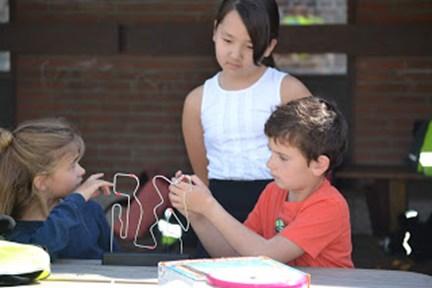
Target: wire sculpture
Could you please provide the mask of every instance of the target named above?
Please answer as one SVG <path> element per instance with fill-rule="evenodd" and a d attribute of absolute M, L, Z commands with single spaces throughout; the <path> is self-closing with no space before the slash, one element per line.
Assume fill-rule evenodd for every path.
<path fill-rule="evenodd" d="M 118 236 L 123 240 L 127 238 L 129 229 L 131 201 L 132 201 L 130 194 L 120 192 L 118 185 L 120 177 L 127 177 L 133 179 L 135 182 L 135 186 L 132 193 L 133 198 L 139 207 L 139 214 L 138 223 L 134 233 L 133 244 L 137 248 L 153 250 L 157 248 L 158 244 L 153 230 L 155 226 L 157 226 L 160 221 L 157 211 L 158 208 L 163 205 L 165 201 L 156 183 L 156 179 L 161 179 L 171 184 L 177 184 L 180 179 L 173 178 L 173 181 L 162 175 L 157 175 L 152 178 L 152 184 L 158 195 L 160 200 L 153 208 L 153 214 L 155 221 L 149 228 L 152 244 L 148 245 L 142 244 L 138 240 L 140 228 L 143 220 L 144 208 L 137 194 L 140 184 L 139 178 L 136 175 L 128 173 L 119 173 L 114 174 L 113 183 L 113 194 L 119 197 L 125 197 L 127 200 L 126 213 L 123 221 L 122 217 L 123 207 L 118 203 L 114 204 L 111 209 L 111 223 L 110 246 L 110 252 L 113 253 L 114 240 L 115 236 L 114 229 L 116 210 L 117 212 L 117 219 L 120 224 L 120 231 Z M 182 231 L 186 232 L 190 229 L 190 224 L 186 202 L 186 195 L 183 199 L 184 203 L 185 211 L 186 224 L 183 224 L 176 213 L 175 210 L 170 207 L 166 209 L 164 214 L 167 222 L 172 215 Z M 178 237 L 180 254 L 183 254 L 183 242 L 180 235 L 179 239 Z M 191 180 L 189 176 L 185 175 L 185 177 L 191 185 Z"/>

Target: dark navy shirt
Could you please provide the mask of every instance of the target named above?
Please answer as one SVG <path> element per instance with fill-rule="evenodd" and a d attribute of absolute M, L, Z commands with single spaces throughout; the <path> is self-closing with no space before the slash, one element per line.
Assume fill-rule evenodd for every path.
<path fill-rule="evenodd" d="M 86 202 L 82 195 L 77 193 L 73 193 L 62 200 L 57 206 L 53 208 L 46 221 L 16 221 L 16 227 L 7 237 L 9 240 L 21 243 L 32 244 L 40 246 L 46 249 L 52 258 L 70 258 L 93 259 L 101 259 L 104 252 L 110 252 L 110 229 L 101 206 L 94 201 L 90 200 Z M 114 242 L 114 250 L 118 250 L 117 246 Z"/>

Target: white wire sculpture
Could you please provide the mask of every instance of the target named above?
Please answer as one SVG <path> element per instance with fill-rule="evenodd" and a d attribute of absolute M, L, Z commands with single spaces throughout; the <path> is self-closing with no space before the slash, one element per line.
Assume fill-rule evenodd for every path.
<path fill-rule="evenodd" d="M 128 173 L 115 173 L 113 180 L 113 194 L 120 197 L 125 197 L 127 200 L 125 219 L 122 219 L 123 206 L 118 203 L 114 204 L 111 209 L 111 223 L 110 246 L 110 252 L 113 253 L 113 249 L 115 236 L 114 230 L 116 209 L 118 211 L 117 218 L 120 224 L 120 231 L 118 236 L 123 240 L 127 238 L 129 229 L 131 201 L 131 195 L 127 193 L 123 193 L 118 190 L 118 182 L 120 177 L 125 177 L 132 178 L 135 182 L 135 186 L 132 193 L 133 198 L 139 207 L 140 211 L 137 225 L 135 231 L 133 241 L 133 245 L 138 248 L 153 250 L 157 248 L 158 243 L 155 235 L 153 231 L 154 227 L 157 226 L 160 221 L 157 211 L 158 208 L 163 205 L 165 201 L 156 183 L 156 179 L 162 179 L 170 184 L 174 184 L 176 183 L 166 177 L 161 175 L 157 175 L 152 178 L 152 183 L 159 197 L 160 201 L 153 208 L 153 214 L 155 221 L 148 229 L 151 237 L 152 244 L 149 245 L 141 244 L 138 239 L 144 213 L 144 208 L 137 194 L 140 184 L 139 178 L 136 175 Z M 186 204 L 186 198 L 184 198 L 186 225 L 184 225 L 177 215 L 174 209 L 168 207 L 164 214 L 167 222 L 172 215 L 183 232 L 187 232 L 189 230 L 190 226 Z M 181 236 L 178 238 L 180 254 L 183 254 L 183 242 Z M 190 177 L 186 176 L 185 178 L 191 183 Z"/>

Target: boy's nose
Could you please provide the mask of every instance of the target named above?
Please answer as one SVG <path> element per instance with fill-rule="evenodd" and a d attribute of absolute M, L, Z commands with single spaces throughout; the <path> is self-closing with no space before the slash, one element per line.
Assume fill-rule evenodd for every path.
<path fill-rule="evenodd" d="M 272 163 L 273 165 L 272 160 L 272 156 L 270 156 L 266 163 L 266 165 L 271 171 L 272 169 Z"/>

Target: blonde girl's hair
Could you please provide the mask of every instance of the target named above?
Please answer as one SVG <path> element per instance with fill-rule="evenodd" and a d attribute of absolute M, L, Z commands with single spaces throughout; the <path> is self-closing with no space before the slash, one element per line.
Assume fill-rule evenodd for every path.
<path fill-rule="evenodd" d="M 69 123 L 65 119 L 59 118 L 49 118 L 24 122 L 11 132 L 0 127 L 0 213 L 6 214 L 19 219 L 25 208 L 33 201 L 38 201 L 43 205 L 42 201 L 33 185 L 33 181 L 36 176 L 42 173 L 51 173 L 59 160 L 70 153 L 78 153 L 80 158 L 84 154 L 85 146 L 81 136 L 77 130 Z"/>

